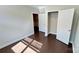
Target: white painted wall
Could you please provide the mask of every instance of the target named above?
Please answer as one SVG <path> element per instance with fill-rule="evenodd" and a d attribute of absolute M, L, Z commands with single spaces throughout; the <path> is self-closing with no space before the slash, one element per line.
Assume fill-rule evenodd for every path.
<path fill-rule="evenodd" d="M 33 26 L 33 18 L 32 13 L 35 13 L 36 12 L 37 14 L 38 10 L 33 8 L 29 6 L 12 6 L 2 5 L 4 6 L 0 6 L 0 48 L 2 48 L 17 41 L 22 39 L 34 33 L 33 29 L 34 31 Z"/>
<path fill-rule="evenodd" d="M 76 35 L 73 45 L 73 52 L 75 53 L 79 53 L 79 18 L 77 22 L 78 23 L 77 28 Z M 79 16 L 79 15 L 78 14 L 78 16 Z"/>
<path fill-rule="evenodd" d="M 58 12 L 49 12 L 48 15 L 48 33 L 51 34 L 56 34 L 57 32 L 57 24 L 58 16 Z"/>

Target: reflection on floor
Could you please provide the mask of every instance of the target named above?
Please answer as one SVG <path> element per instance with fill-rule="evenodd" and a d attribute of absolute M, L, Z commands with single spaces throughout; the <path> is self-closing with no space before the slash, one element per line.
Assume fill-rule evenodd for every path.
<path fill-rule="evenodd" d="M 30 38 L 26 38 L 22 40 L 11 48 L 15 53 L 34 53 L 41 52 L 39 50 L 42 46 L 43 44 L 37 41 Z"/>
<path fill-rule="evenodd" d="M 21 42 L 17 43 L 16 45 L 11 48 L 15 53 L 21 53 L 21 51 L 22 51 L 26 48 L 24 47 L 28 47 L 26 45 Z"/>
<path fill-rule="evenodd" d="M 58 40 L 57 40 L 55 35 L 51 35 L 51 34 L 47 36 L 49 37 L 45 37 L 45 34 L 42 32 L 38 32 L 40 33 L 36 33 L 32 35 L 27 38 L 25 38 L 19 41 L 4 48 L 0 49 L 0 53 L 72 53 L 72 46 L 69 46 L 63 43 Z"/>
<path fill-rule="evenodd" d="M 38 53 L 29 47 L 23 52 L 26 53 Z"/>

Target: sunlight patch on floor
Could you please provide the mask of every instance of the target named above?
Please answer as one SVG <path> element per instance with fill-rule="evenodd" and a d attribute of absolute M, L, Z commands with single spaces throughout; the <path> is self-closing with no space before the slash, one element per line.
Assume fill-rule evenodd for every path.
<path fill-rule="evenodd" d="M 28 46 L 24 44 L 25 43 L 20 42 L 18 43 L 14 46 L 11 48 L 15 53 L 20 53 Z"/>
<path fill-rule="evenodd" d="M 16 44 L 16 45 L 11 48 L 15 53 L 22 53 L 20 52 L 25 53 L 35 53 L 40 52 L 41 47 L 42 49 L 43 44 L 42 43 L 35 40 L 28 38 L 23 39 L 25 40 L 20 40 L 22 41 Z"/>
<path fill-rule="evenodd" d="M 38 53 L 29 47 L 22 53 Z"/>
<path fill-rule="evenodd" d="M 43 46 L 43 44 L 35 40 L 30 44 L 32 45 L 39 49 Z"/>
<path fill-rule="evenodd" d="M 40 50 L 30 45 L 31 48 L 37 52 L 40 52 Z"/>

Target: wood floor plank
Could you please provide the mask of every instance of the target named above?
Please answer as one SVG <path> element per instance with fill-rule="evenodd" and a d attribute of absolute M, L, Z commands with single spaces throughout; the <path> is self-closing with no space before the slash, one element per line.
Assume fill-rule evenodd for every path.
<path fill-rule="evenodd" d="M 40 53 L 72 53 L 72 46 L 69 46 L 57 40 L 55 35 L 52 35 L 50 34 L 48 35 L 48 37 L 45 37 L 45 34 L 43 32 L 36 33 L 30 36 L 29 36 L 29 38 L 33 39 L 33 40 L 36 40 L 36 42 L 38 42 L 42 44 L 41 48 L 39 49 Z M 18 42 L 15 43 L 4 48 L 0 49 L 0 53 L 15 53 L 11 48 L 17 44 Z M 30 46 L 32 47 L 33 44 L 28 46 L 27 48 Z M 20 43 L 21 41 L 19 41 Z M 30 44 L 31 44 L 31 43 Z M 18 48 L 17 49 L 18 49 Z"/>

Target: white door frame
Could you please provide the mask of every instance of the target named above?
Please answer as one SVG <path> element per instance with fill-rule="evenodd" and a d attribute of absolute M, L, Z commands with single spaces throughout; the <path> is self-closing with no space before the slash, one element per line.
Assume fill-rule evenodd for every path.
<path fill-rule="evenodd" d="M 52 10 L 54 11 L 49 11 L 45 12 L 46 21 L 46 25 L 45 30 L 46 28 L 45 35 L 46 36 L 48 36 L 49 32 L 48 34 L 48 13 L 51 12 L 59 12 L 61 10 Z"/>

